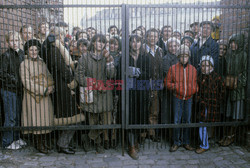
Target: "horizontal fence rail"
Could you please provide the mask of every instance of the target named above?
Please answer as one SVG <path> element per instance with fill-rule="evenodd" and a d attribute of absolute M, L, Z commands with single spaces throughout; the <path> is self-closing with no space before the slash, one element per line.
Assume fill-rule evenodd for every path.
<path fill-rule="evenodd" d="M 124 4 L 115 5 L 109 4 L 64 4 L 59 2 L 55 5 L 36 4 L 28 5 L 0 5 L 0 52 L 2 56 L 0 60 L 1 99 L 0 124 L 0 137 L 2 149 L 9 149 L 12 144 L 22 139 L 42 153 L 48 153 L 47 144 L 60 152 L 74 154 L 68 149 L 82 147 L 86 151 L 95 150 L 99 153 L 103 153 L 105 149 L 121 147 L 124 155 L 125 146 L 128 146 L 128 154 L 134 159 L 138 159 L 134 150 L 147 144 L 162 143 L 169 144 L 170 150 L 174 151 L 174 145 L 189 145 L 196 146 L 203 140 L 205 146 L 213 139 L 213 144 L 218 143 L 222 146 L 227 146 L 235 142 L 240 145 L 246 145 L 250 119 L 249 47 L 249 13 L 250 5 L 218 3 L 206 4 Z M 239 56 L 240 60 L 235 60 L 234 56 Z M 219 57 L 221 50 L 226 51 Z M 190 25 L 197 26 L 197 30 Z M 233 38 L 233 34 L 240 35 Z"/>

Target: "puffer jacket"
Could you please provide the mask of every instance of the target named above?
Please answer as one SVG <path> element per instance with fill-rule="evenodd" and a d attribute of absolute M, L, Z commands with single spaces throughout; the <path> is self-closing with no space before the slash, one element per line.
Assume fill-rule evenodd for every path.
<path fill-rule="evenodd" d="M 19 49 L 19 51 L 17 52 L 10 48 L 4 53 L 2 55 L 0 59 L 1 59 L 0 68 L 0 73 L 1 87 L 5 90 L 6 90 L 20 94 L 22 93 L 22 86 L 21 79 L 19 73 L 19 68 L 21 63 L 24 59 L 24 54 L 23 50 Z"/>
<path fill-rule="evenodd" d="M 165 78 L 165 86 L 167 86 L 167 88 L 174 91 L 174 97 L 175 95 L 178 99 L 187 100 L 191 98 L 193 94 L 194 94 L 198 91 L 197 78 L 197 72 L 195 68 L 191 64 L 187 64 L 185 68 L 184 68 L 182 64 L 178 63 L 170 67 L 169 72 L 168 70 L 167 78 Z"/>
<path fill-rule="evenodd" d="M 234 51 L 233 52 L 230 48 L 228 51 L 226 57 L 226 75 L 237 77 L 237 88 L 229 90 L 229 94 L 231 101 L 243 100 L 246 96 L 245 95 L 245 88 L 247 84 L 247 54 L 244 50 L 244 35 L 242 34 L 233 34 L 229 39 L 229 44 L 233 41 L 235 41 L 238 46 L 238 49 Z"/>

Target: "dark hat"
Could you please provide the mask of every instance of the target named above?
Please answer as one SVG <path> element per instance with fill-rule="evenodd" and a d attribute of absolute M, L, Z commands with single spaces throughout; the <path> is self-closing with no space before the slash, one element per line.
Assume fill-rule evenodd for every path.
<path fill-rule="evenodd" d="M 190 23 L 190 28 L 194 26 L 195 25 L 199 25 L 199 22 L 195 22 L 191 24 Z"/>
<path fill-rule="evenodd" d="M 194 37 L 194 32 L 190 30 L 186 30 L 185 29 L 184 34 L 188 32 L 190 32 Z"/>
<path fill-rule="evenodd" d="M 181 43 L 182 45 L 185 39 L 186 39 L 190 41 L 191 43 L 191 45 L 194 41 L 195 40 L 191 37 L 189 36 L 185 36 L 181 39 Z"/>
<path fill-rule="evenodd" d="M 210 21 L 204 21 L 200 23 L 200 27 L 201 27 L 206 24 L 210 24 L 213 29 L 214 27 L 214 26 L 212 22 Z"/>
<path fill-rule="evenodd" d="M 32 39 L 28 41 L 27 41 L 24 46 L 24 51 L 27 56 L 28 52 L 28 49 L 32 46 L 37 46 L 37 47 L 40 52 L 41 47 L 41 43 L 38 41 L 40 40 Z"/>

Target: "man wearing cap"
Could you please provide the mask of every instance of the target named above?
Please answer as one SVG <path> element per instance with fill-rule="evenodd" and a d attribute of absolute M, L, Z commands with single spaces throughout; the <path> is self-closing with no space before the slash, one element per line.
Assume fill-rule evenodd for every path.
<path fill-rule="evenodd" d="M 190 48 L 191 52 L 191 63 L 198 71 L 199 73 L 200 69 L 200 61 L 202 56 L 205 55 L 209 55 L 213 58 L 215 71 L 217 71 L 218 63 L 219 50 L 219 46 L 217 42 L 212 39 L 211 34 L 211 33 L 213 29 L 213 23 L 209 21 L 204 21 L 200 23 L 201 30 L 201 34 L 197 42 L 194 42 Z"/>
<path fill-rule="evenodd" d="M 200 28 L 199 22 L 195 22 L 191 24 L 190 23 L 190 28 L 194 34 L 194 38 L 197 39 L 198 39 Z"/>
<path fill-rule="evenodd" d="M 188 36 L 184 36 L 181 40 L 181 44 L 184 44 L 190 48 L 194 41 L 194 39 L 192 37 Z"/>

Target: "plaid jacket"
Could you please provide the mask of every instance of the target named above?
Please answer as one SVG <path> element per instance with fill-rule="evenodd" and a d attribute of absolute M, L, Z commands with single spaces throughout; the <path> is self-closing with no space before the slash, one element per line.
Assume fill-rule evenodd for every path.
<path fill-rule="evenodd" d="M 223 95 L 225 92 L 225 84 L 221 77 L 216 73 L 214 71 L 208 75 L 202 74 L 199 76 L 197 80 L 199 88 L 199 92 L 197 93 L 197 97 L 199 105 L 199 112 L 200 110 L 199 117 L 200 121 L 207 122 L 215 122 L 220 120 L 220 103 L 221 105 L 223 99 Z M 205 116 L 205 109 L 207 109 L 207 116 Z"/>

